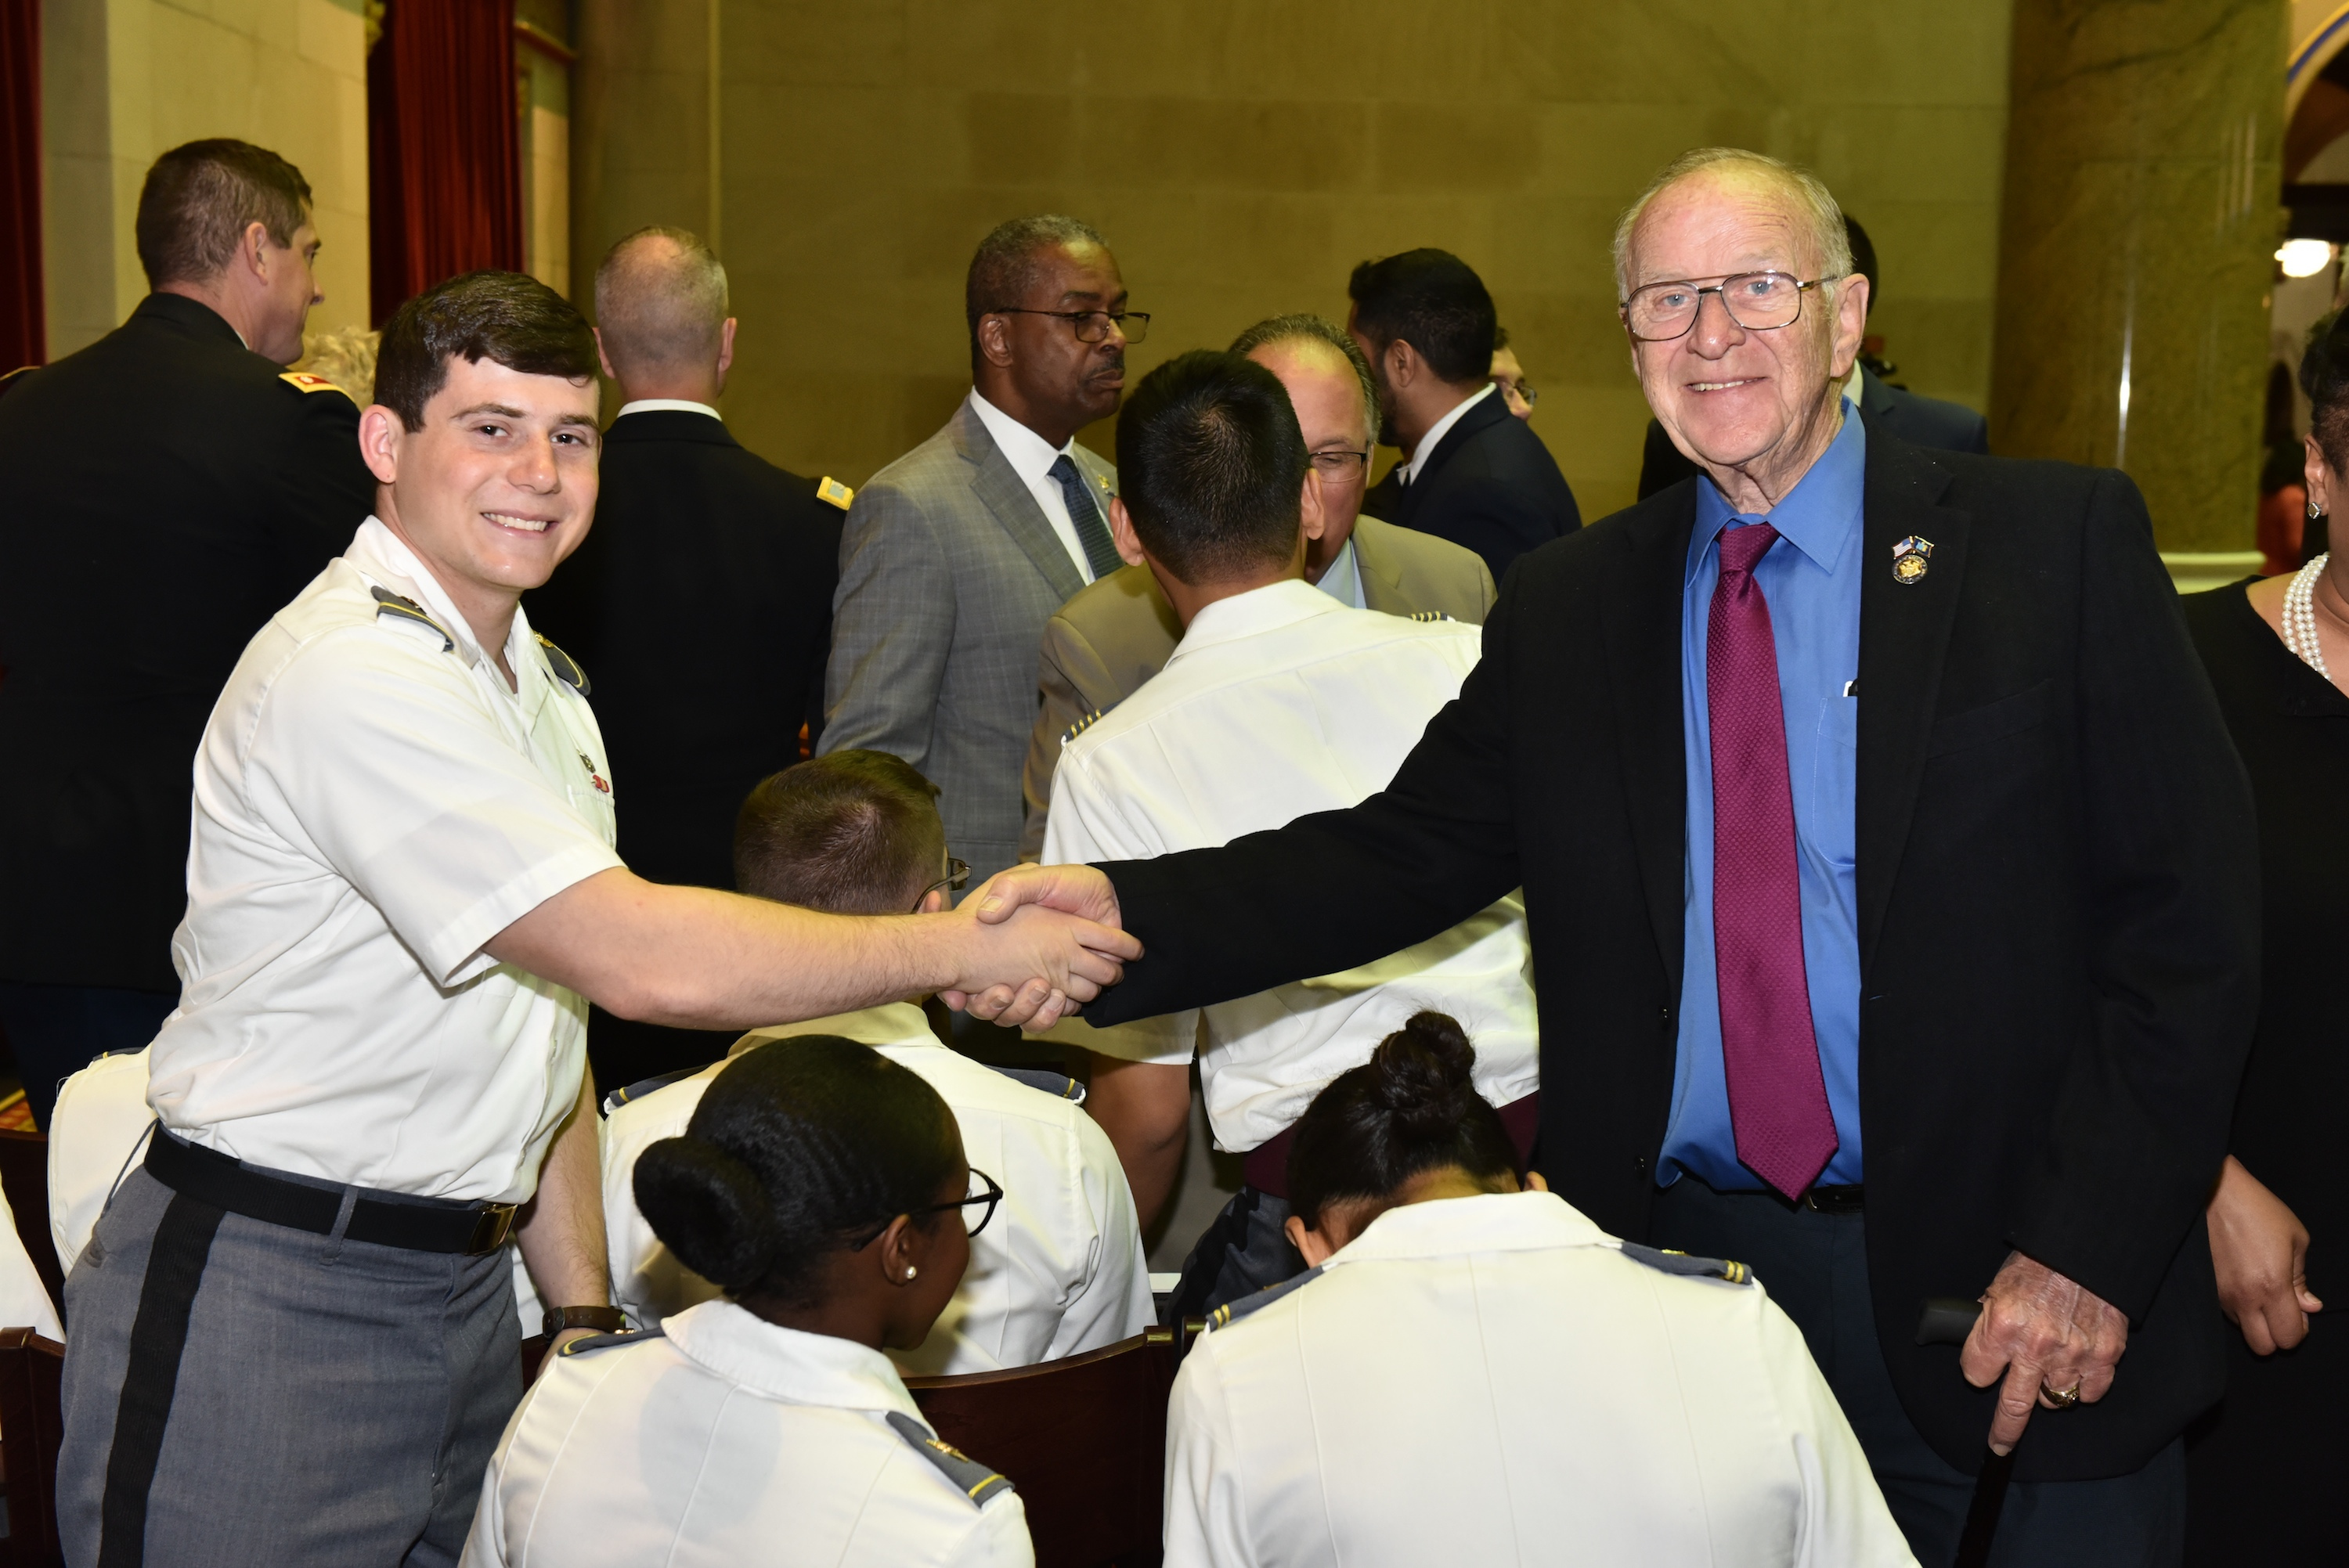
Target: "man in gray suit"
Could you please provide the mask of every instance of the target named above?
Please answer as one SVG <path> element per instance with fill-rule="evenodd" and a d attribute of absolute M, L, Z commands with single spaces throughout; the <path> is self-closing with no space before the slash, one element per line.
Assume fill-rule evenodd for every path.
<path fill-rule="evenodd" d="M 1481 625 L 1496 593 L 1489 571 L 1476 553 L 1445 540 L 1360 515 L 1377 423 L 1376 382 L 1358 344 L 1347 331 L 1314 315 L 1290 315 L 1262 321 L 1241 334 L 1230 347 L 1270 369 L 1287 388 L 1322 484 L 1323 530 L 1308 543 L 1305 578 L 1346 604 L 1399 615 L 1436 614 Z M 1043 841 L 1052 776 L 1061 748 L 1076 730 L 1130 695 L 1164 666 L 1182 634 L 1181 623 L 1138 553 L 1131 563 L 1076 594 L 1047 621 L 1039 663 L 1040 707 L 1030 733 L 1022 782 L 1027 812 L 1020 858 L 1038 860 Z"/>
<path fill-rule="evenodd" d="M 966 281 L 974 390 L 938 433 L 874 477 L 851 505 L 842 542 L 821 751 L 867 748 L 896 755 L 937 783 L 950 847 L 980 882 L 1016 861 L 1021 830 L 1020 769 L 1036 706 L 1038 645 L 1047 618 L 1073 593 L 1120 564 L 1106 521 L 1114 469 L 1072 441 L 1076 430 L 1115 411 L 1123 386 L 1124 346 L 1141 337 L 1149 317 L 1129 312 L 1116 262 L 1096 232 L 1072 218 L 1041 215 L 1003 223 L 978 245 Z"/>

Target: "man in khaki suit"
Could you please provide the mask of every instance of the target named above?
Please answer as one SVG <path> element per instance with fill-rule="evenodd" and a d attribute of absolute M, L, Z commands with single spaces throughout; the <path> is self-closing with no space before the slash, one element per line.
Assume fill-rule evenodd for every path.
<path fill-rule="evenodd" d="M 1377 425 L 1375 382 L 1359 346 L 1343 328 L 1312 315 L 1290 315 L 1262 321 L 1241 335 L 1230 347 L 1269 368 L 1288 390 L 1322 484 L 1325 530 L 1308 544 L 1307 580 L 1348 605 L 1401 615 L 1435 615 L 1481 624 L 1496 593 L 1493 578 L 1477 554 L 1444 540 L 1359 515 Z M 1041 702 L 1030 741 L 1022 779 L 1026 807 L 1020 859 L 1037 861 L 1043 841 L 1053 771 L 1067 738 L 1161 671 L 1183 632 L 1175 613 L 1138 556 L 1070 598 L 1046 623 L 1038 668 Z"/>

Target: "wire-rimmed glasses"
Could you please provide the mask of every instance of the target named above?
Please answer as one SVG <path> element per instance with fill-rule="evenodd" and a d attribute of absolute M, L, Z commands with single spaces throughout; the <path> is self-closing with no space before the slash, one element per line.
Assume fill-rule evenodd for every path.
<path fill-rule="evenodd" d="M 970 866 L 959 858 L 949 857 L 947 861 L 947 874 L 927 885 L 915 902 L 911 913 L 922 913 L 922 905 L 931 892 L 943 889 L 960 891 L 967 887 L 970 875 Z"/>
<path fill-rule="evenodd" d="M 1327 481 L 1334 483 L 1348 481 L 1366 472 L 1372 454 L 1367 451 L 1339 449 L 1328 449 L 1310 452 L 1309 459 L 1313 467 L 1321 473 Z"/>
<path fill-rule="evenodd" d="M 1019 307 L 999 307 L 982 314 L 1029 314 L 1056 317 L 1070 322 L 1079 342 L 1096 345 L 1107 340 L 1112 325 L 1115 325 L 1128 345 L 1139 344 L 1146 340 L 1151 313 L 1123 311 L 1057 311 Z"/>
<path fill-rule="evenodd" d="M 1769 330 L 1790 325 L 1800 318 L 1803 294 L 1816 288 L 1827 279 L 1799 280 L 1788 273 L 1763 271 L 1726 276 L 1718 284 L 1701 286 L 1692 281 L 1658 282 L 1634 290 L 1619 309 L 1630 335 L 1643 342 L 1671 341 L 1684 335 L 1695 325 L 1705 294 L 1718 295 L 1732 323 L 1745 330 Z"/>

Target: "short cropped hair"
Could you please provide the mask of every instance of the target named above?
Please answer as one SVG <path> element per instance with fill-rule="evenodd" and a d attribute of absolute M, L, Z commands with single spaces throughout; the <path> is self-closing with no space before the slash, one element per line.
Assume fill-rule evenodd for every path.
<path fill-rule="evenodd" d="M 1259 348 L 1294 342 L 1311 342 L 1324 346 L 1343 358 L 1356 377 L 1366 428 L 1374 442 L 1380 424 L 1377 384 L 1370 364 L 1354 337 L 1340 326 L 1314 314 L 1299 313 L 1268 318 L 1246 329 L 1231 345 L 1229 352 L 1246 356 Z"/>
<path fill-rule="evenodd" d="M 1454 254 L 1437 249 L 1423 248 L 1358 264 L 1349 279 L 1349 295 L 1355 304 L 1354 325 L 1383 349 L 1396 341 L 1408 342 L 1439 378 L 1452 384 L 1487 377 L 1496 329 L 1496 312 L 1491 295 L 1475 271 Z"/>
<path fill-rule="evenodd" d="M 395 411 L 409 432 L 422 428 L 426 406 L 447 383 L 449 363 L 457 356 L 475 364 L 485 358 L 523 374 L 558 377 L 578 383 L 594 378 L 598 366 L 592 331 L 576 308 L 546 285 L 521 273 L 479 270 L 440 283 L 403 303 L 382 329 L 375 372 L 375 401 Z"/>
<path fill-rule="evenodd" d="M 837 914 L 906 913 L 924 885 L 936 879 L 946 848 L 945 830 L 936 807 L 937 786 L 892 753 L 850 748 L 820 757 L 771 775 L 753 789 L 739 811 L 734 834 L 734 872 L 737 890 L 745 894 Z"/>
<path fill-rule="evenodd" d="M 1768 155 L 1733 148 L 1713 147 L 1693 150 L 1680 156 L 1662 170 L 1619 219 L 1611 246 L 1619 297 L 1628 297 L 1630 284 L 1630 250 L 1634 229 L 1648 205 L 1670 187 L 1703 171 L 1733 165 L 1755 172 L 1791 196 L 1799 225 L 1807 229 L 1818 256 L 1822 278 L 1839 281 L 1853 271 L 1852 248 L 1839 204 L 1823 182 L 1809 171 Z"/>
<path fill-rule="evenodd" d="M 1290 559 L 1298 541 L 1301 490 L 1309 458 L 1287 390 L 1269 370 L 1238 354 L 1195 349 L 1162 365 L 1142 378 L 1120 416 L 1115 438 L 1121 495 L 1140 541 L 1148 552 L 1187 584 L 1211 581 Z"/>
<path fill-rule="evenodd" d="M 1107 249 L 1098 232 L 1079 219 L 1060 214 L 1043 214 L 1013 219 L 999 225 L 981 241 L 969 263 L 966 284 L 967 325 L 975 354 L 977 350 L 978 322 L 983 315 L 1021 304 L 1041 272 L 1041 256 L 1046 250 L 1083 244 Z"/>
<path fill-rule="evenodd" d="M 150 169 L 143 182 L 135 220 L 136 250 L 151 288 L 172 283 L 202 283 L 218 274 L 233 258 L 248 226 L 258 221 L 276 245 L 290 246 L 295 233 L 310 216 L 313 191 L 298 168 L 273 151 L 232 138 L 191 141 L 164 152 Z"/>
<path fill-rule="evenodd" d="M 715 364 L 730 301 L 727 273 L 709 246 L 699 236 L 680 228 L 655 225 L 637 230 L 615 242 L 597 269 L 593 288 L 597 324 L 606 355 L 623 377 L 634 371 L 684 369 Z M 657 259 L 650 253 L 654 241 L 668 241 L 676 250 Z"/>

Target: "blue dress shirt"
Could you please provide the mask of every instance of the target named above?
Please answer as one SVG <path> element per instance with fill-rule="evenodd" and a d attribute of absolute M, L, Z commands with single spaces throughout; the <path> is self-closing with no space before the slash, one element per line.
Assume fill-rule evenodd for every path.
<path fill-rule="evenodd" d="M 1767 521 L 1782 534 L 1754 571 L 1770 610 L 1783 711 L 1796 840 L 1803 944 L 1813 1024 L 1839 1146 L 1818 1180 L 1826 1186 L 1862 1182 L 1857 1071 L 1859 988 L 1855 863 L 1857 696 L 1847 694 L 1857 676 L 1866 432 L 1847 402 L 1842 428 L 1831 446 L 1775 511 L 1765 515 L 1736 514 L 1708 478 L 1701 481 L 1684 579 L 1682 615 L 1682 699 L 1687 792 L 1684 958 L 1672 1105 L 1657 1179 L 1666 1185 L 1688 1171 L 1723 1191 L 1760 1191 L 1767 1185 L 1737 1159 L 1723 1062 L 1713 932 L 1713 807 L 1706 675 L 1708 616 L 1719 571 L 1718 538 L 1727 529 Z"/>

